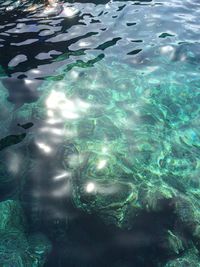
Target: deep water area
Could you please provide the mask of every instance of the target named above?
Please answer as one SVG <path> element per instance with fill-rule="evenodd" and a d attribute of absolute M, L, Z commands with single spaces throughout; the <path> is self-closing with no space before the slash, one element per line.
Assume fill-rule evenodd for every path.
<path fill-rule="evenodd" d="M 199 28 L 200 2 L 196 0 L 180 0 L 168 1 L 164 0 L 116 1 L 85 0 L 64 2 L 62 12 L 50 16 L 46 14 L 42 1 L 0 1 L 0 267 L 196 267 L 200 266 L 200 45 L 200 33 Z"/>

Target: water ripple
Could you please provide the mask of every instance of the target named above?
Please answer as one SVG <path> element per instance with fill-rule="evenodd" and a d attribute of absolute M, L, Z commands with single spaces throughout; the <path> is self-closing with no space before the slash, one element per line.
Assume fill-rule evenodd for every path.
<path fill-rule="evenodd" d="M 198 0 L 187 0 L 161 1 L 151 0 L 123 1 L 95 0 L 65 1 L 63 11 L 58 15 L 48 17 L 41 2 L 33 6 L 30 0 L 23 2 L 11 0 L 6 1 L 0 0 L 0 131 L 1 199 L 14 193 L 14 197 L 18 194 L 27 208 L 32 225 L 50 225 L 55 232 L 50 232 L 59 248 L 52 257 L 48 266 L 65 266 L 69 259 L 69 266 L 130 266 L 133 258 L 139 266 L 155 266 L 155 262 L 150 255 L 146 264 L 140 249 L 142 245 L 152 252 L 151 248 L 157 247 L 161 242 L 157 235 L 153 241 L 148 229 L 132 232 L 132 236 L 113 233 L 109 241 L 102 245 L 102 236 L 95 237 L 99 233 L 86 229 L 91 235 L 86 235 L 79 219 L 66 230 L 69 224 L 77 215 L 74 207 L 69 211 L 68 206 L 73 184 L 80 182 L 72 194 L 78 194 L 74 204 L 90 213 L 97 209 L 103 220 L 107 219 L 119 225 L 128 223 L 129 212 L 126 208 L 130 204 L 131 208 L 145 207 L 147 211 L 155 208 L 158 202 L 153 196 L 164 197 L 158 194 L 161 180 L 166 199 L 172 196 L 172 191 L 180 193 L 187 199 L 186 192 L 197 201 L 193 204 L 198 208 L 199 193 L 195 187 L 199 186 L 199 149 L 200 145 L 199 126 L 199 89 L 200 37 L 199 26 L 200 4 Z M 179 219 L 193 227 L 192 231 L 199 235 L 199 229 L 188 219 L 189 213 L 196 214 L 193 210 L 188 211 L 181 202 L 174 202 L 180 206 Z M 177 256 L 176 236 L 166 228 L 166 222 L 163 227 L 171 239 Z M 135 259 L 132 252 L 132 246 L 137 248 L 141 254 Z M 127 263 L 121 258 L 121 253 L 131 260 Z M 198 212 L 193 219 L 195 223 L 200 220 Z M 94 197 L 95 193 L 100 198 L 97 202 Z M 192 246 L 192 239 L 185 245 Z M 111 182 L 105 181 L 105 177 L 109 177 Z M 59 237 L 65 245 L 61 247 Z M 188 236 L 183 234 L 181 229 L 182 239 Z M 95 253 L 91 256 L 91 246 Z M 109 217 L 110 210 L 114 215 Z M 131 253 L 126 252 L 127 246 Z M 117 243 L 112 240 L 122 240 Z M 194 241 L 199 237 L 193 236 Z M 77 172 L 80 167 L 82 173 Z"/>

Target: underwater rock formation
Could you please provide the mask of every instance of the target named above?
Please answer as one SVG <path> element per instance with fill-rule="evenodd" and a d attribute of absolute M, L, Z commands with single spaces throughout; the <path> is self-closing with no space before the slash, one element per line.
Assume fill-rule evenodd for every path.
<path fill-rule="evenodd" d="M 166 267 L 191 267 L 195 266 L 198 267 L 200 266 L 198 253 L 199 252 L 194 249 L 189 249 L 187 253 L 183 254 L 183 256 L 179 257 L 178 258 L 174 260 L 170 260 L 165 266 Z"/>
<path fill-rule="evenodd" d="M 198 121 L 199 115 L 199 108 L 196 104 L 197 91 L 191 92 L 191 84 L 194 84 L 195 77 L 191 73 L 192 66 L 187 66 L 187 79 L 184 84 L 180 83 L 180 79 L 186 71 L 179 63 L 173 66 L 168 77 L 159 80 L 166 68 L 143 74 L 132 71 L 128 66 L 116 65 L 105 66 L 97 70 L 91 69 L 85 70 L 83 75 L 73 83 L 73 78 L 68 84 L 69 90 L 66 96 L 73 100 L 81 99 L 89 109 L 84 113 L 78 111 L 73 119 L 66 119 L 65 128 L 75 133 L 72 137 L 65 136 L 66 147 L 63 156 L 63 167 L 72 174 L 73 200 L 76 206 L 89 213 L 96 214 L 106 223 L 115 225 L 121 228 L 134 228 L 135 221 L 147 213 L 169 212 L 172 221 L 165 219 L 169 228 L 163 227 L 163 248 L 166 254 L 171 253 L 176 257 L 181 253 L 194 245 L 199 249 L 200 235 L 200 208 L 199 199 L 200 195 L 198 174 L 200 170 L 199 159 L 199 151 L 200 141 Z M 73 74 L 79 69 L 75 69 L 69 75 L 80 76 Z M 177 224 L 181 224 L 181 228 L 177 230 Z M 180 71 L 174 70 L 179 67 Z"/>
<path fill-rule="evenodd" d="M 133 70 L 130 66 L 115 63 L 109 64 L 104 62 L 94 68 L 78 67 L 74 66 L 58 84 L 55 91 L 54 82 L 49 81 L 43 84 L 43 95 L 36 103 L 26 104 L 17 110 L 15 117 L 20 124 L 30 121 L 35 125 L 29 130 L 34 132 L 32 139 L 44 155 L 48 155 L 49 159 L 53 159 L 57 152 L 61 151 L 60 159 L 67 178 L 72 195 L 72 200 L 75 206 L 85 212 L 100 217 L 103 222 L 123 229 L 134 229 L 144 218 L 155 217 L 156 223 L 159 227 L 160 241 L 156 246 L 161 247 L 169 261 L 166 266 L 175 266 L 191 257 L 195 263 L 199 257 L 192 249 L 199 250 L 200 234 L 199 173 L 200 169 L 199 103 L 198 83 L 193 65 L 183 66 L 179 61 L 172 64 L 169 72 L 168 64 L 159 68 L 150 68 L 145 71 Z M 40 166 L 40 162 L 30 153 L 35 166 Z M 149 224 L 154 224 L 154 220 L 147 222 L 142 226 L 151 228 Z M 158 221 L 162 216 L 162 224 Z M 185 77 L 185 83 L 181 82 Z"/>
<path fill-rule="evenodd" d="M 27 233 L 26 224 L 22 208 L 18 202 L 13 200 L 8 200 L 0 203 L 0 253 L 0 265 L 3 267 L 8 267 L 12 266 L 21 267 L 26 266 L 35 267 L 39 267 L 43 266 L 45 262 L 47 257 L 51 250 L 51 245 L 49 240 L 42 234 L 34 234 L 28 235 Z"/>

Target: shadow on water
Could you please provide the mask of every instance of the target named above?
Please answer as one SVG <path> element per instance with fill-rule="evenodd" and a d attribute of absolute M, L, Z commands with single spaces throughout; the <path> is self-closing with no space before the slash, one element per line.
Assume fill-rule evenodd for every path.
<path fill-rule="evenodd" d="M 164 254 L 165 241 L 163 240 L 164 228 L 162 229 L 161 215 L 167 216 L 166 211 L 165 214 L 144 214 L 136 224 L 135 228 L 129 231 L 121 230 L 108 226 L 101 222 L 98 217 L 92 216 L 87 216 L 79 214 L 79 218 L 73 221 L 73 224 L 69 225 L 65 235 L 66 241 L 58 241 L 55 245 L 55 249 L 50 256 L 49 260 L 46 264 L 46 266 L 53 266 L 59 262 L 60 266 L 64 266 L 67 261 L 69 266 L 98 266 L 96 267 L 105 266 L 114 266 L 118 267 L 123 266 L 145 266 L 143 267 L 152 266 L 156 266 L 158 260 L 165 261 L 169 255 Z M 142 222 L 147 220 L 149 222 L 148 226 Z M 164 216 L 163 220 L 167 218 Z"/>

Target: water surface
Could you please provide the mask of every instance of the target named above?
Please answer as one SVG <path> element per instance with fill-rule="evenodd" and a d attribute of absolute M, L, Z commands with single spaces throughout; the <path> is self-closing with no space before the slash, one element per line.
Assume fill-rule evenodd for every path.
<path fill-rule="evenodd" d="M 59 16 L 44 17 L 42 4 L 33 11 L 28 11 L 29 2 L 9 10 L 15 1 L 0 1 L 0 122 L 0 196 L 2 205 L 9 200 L 19 201 L 26 217 L 26 235 L 31 236 L 36 233 L 43 234 L 49 243 L 40 237 L 41 243 L 48 247 L 44 267 L 82 266 L 100 267 L 164 266 L 168 267 L 199 266 L 199 224 L 200 220 L 199 205 L 199 170 L 200 166 L 199 105 L 200 97 L 199 84 L 200 38 L 198 18 L 200 5 L 198 1 L 155 1 L 94 1 L 66 2 L 64 11 Z M 2 260 L 3 266 L 24 266 L 28 259 L 14 247 L 2 245 L 0 256 L 11 253 L 16 260 Z M 28 266 L 44 266 L 42 261 Z M 6 237 L 12 241 L 13 235 Z M 3 234 L 0 241 L 4 242 Z"/>

